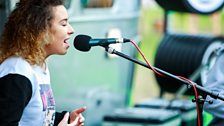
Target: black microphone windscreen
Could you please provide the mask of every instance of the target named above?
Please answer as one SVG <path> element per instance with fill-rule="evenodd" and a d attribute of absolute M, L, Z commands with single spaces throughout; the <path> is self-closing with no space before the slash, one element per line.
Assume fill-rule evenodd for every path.
<path fill-rule="evenodd" d="M 80 51 L 89 51 L 91 47 L 89 44 L 89 42 L 91 38 L 90 36 L 86 35 L 77 35 L 74 40 L 74 44 L 73 42 L 75 48 Z"/>

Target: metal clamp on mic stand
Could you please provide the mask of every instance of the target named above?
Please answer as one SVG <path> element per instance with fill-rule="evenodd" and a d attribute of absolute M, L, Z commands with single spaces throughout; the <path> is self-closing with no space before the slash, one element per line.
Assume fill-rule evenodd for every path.
<path fill-rule="evenodd" d="M 133 58 L 120 52 L 119 52 L 112 48 L 108 46 L 103 46 L 108 53 L 117 55 L 133 62 L 140 65 L 145 67 L 151 70 L 153 69 L 145 63 L 136 59 Z M 200 91 L 206 95 L 209 95 L 215 99 L 219 99 L 223 101 L 224 101 L 224 96 L 220 95 L 220 94 L 204 88 L 205 87 L 203 87 L 199 85 L 194 82 L 193 81 L 193 85 L 194 85 L 196 89 Z M 172 74 L 158 68 L 154 67 L 152 68 L 154 69 L 160 73 L 162 73 L 162 74 L 167 76 L 168 77 L 172 78 L 184 83 L 185 85 L 186 83 L 187 88 L 191 88 L 192 86 L 189 82 L 178 77 Z M 200 114 L 201 120 L 200 119 L 201 124 L 203 124 L 203 120 L 202 116 L 203 106 L 204 102 L 207 102 L 203 97 L 200 96 L 202 95 L 198 95 L 198 99 L 193 99 L 192 102 L 197 102 L 198 104 L 200 113 L 197 114 Z M 212 101 L 207 101 L 209 102 L 208 103 L 212 104 Z"/>

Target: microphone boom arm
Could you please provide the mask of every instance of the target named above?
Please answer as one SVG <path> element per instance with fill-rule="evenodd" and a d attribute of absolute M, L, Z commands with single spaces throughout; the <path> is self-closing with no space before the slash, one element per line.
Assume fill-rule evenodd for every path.
<path fill-rule="evenodd" d="M 121 57 L 131 61 L 142 66 L 147 68 L 151 70 L 153 69 L 145 63 L 136 59 L 133 58 L 114 49 L 108 46 L 103 46 L 108 53 L 117 55 Z M 208 95 L 209 95 L 215 99 L 217 99 L 217 98 L 223 101 L 224 101 L 224 96 L 220 95 L 220 94 L 204 88 L 205 87 L 203 87 L 199 85 L 194 82 L 193 83 L 196 88 L 197 89 Z M 153 68 L 154 69 L 159 72 L 171 78 L 173 78 L 177 80 L 182 82 L 187 85 L 188 89 L 189 88 L 192 86 L 189 82 L 178 77 L 172 74 L 158 68 L 152 66 Z"/>

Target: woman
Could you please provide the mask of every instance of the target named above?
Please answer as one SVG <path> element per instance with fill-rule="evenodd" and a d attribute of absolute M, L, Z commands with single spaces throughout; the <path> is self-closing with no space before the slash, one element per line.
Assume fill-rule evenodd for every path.
<path fill-rule="evenodd" d="M 3 126 L 47 126 L 53 125 L 64 126 L 79 126 L 84 124 L 84 118 L 81 113 L 85 111 L 85 107 L 75 110 L 70 113 L 63 112 L 61 113 L 55 112 L 55 103 L 50 84 L 50 75 L 45 61 L 50 56 L 55 54 L 62 55 L 66 54 L 69 44 L 67 43 L 74 31 L 70 24 L 68 22 L 68 14 L 62 0 L 20 0 L 20 2 L 16 4 L 16 8 L 10 14 L 0 39 L 0 85 L 2 90 L 0 93 L 0 125 Z"/>

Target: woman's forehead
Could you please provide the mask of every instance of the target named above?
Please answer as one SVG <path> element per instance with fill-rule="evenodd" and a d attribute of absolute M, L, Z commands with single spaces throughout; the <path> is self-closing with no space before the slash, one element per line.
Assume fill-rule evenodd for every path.
<path fill-rule="evenodd" d="M 53 7 L 52 11 L 53 9 L 53 19 L 55 20 L 59 20 L 68 19 L 68 14 L 66 9 L 63 5 L 60 5 Z"/>

